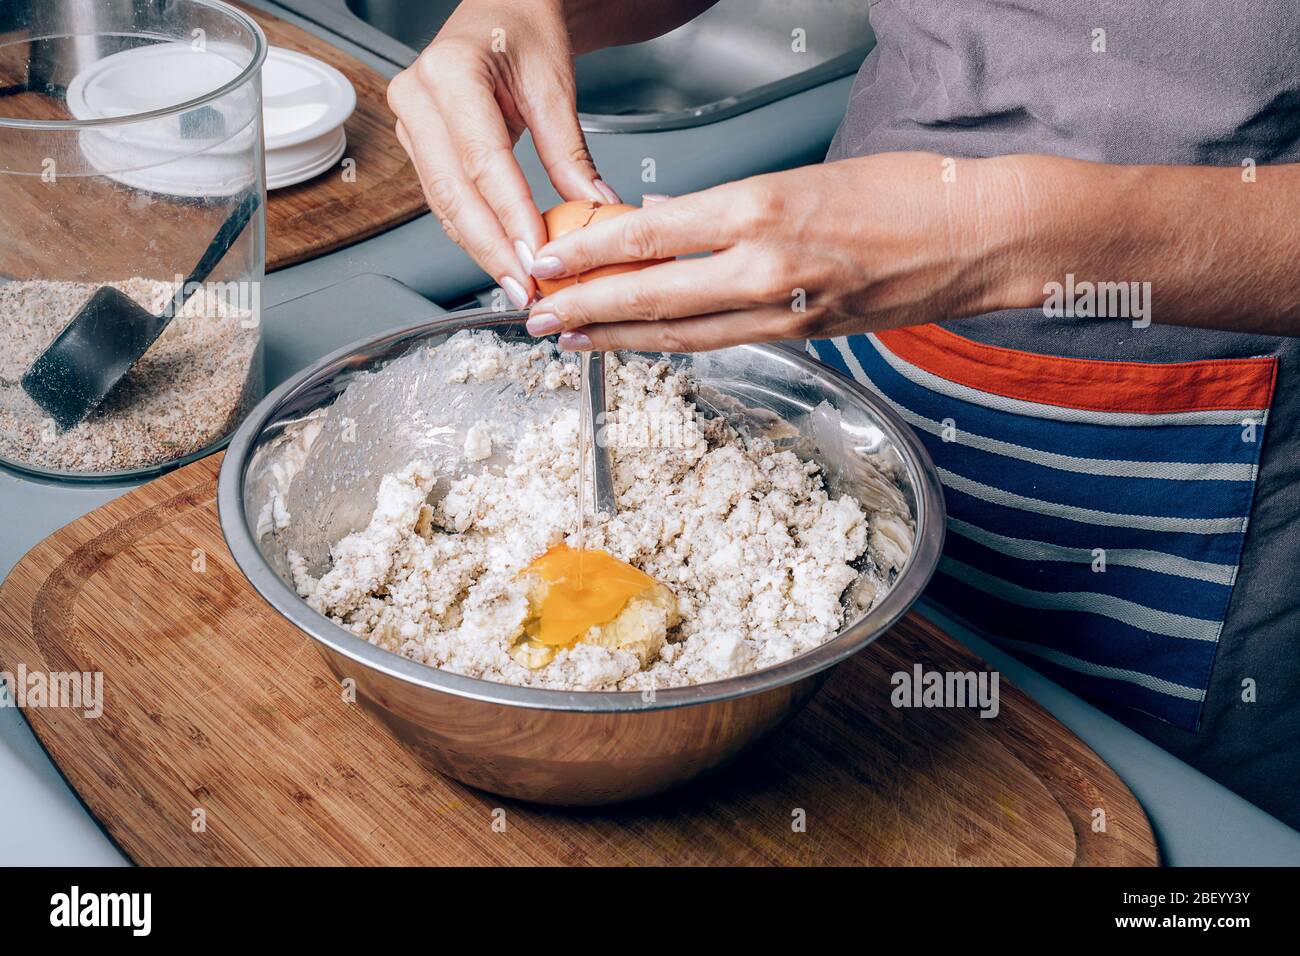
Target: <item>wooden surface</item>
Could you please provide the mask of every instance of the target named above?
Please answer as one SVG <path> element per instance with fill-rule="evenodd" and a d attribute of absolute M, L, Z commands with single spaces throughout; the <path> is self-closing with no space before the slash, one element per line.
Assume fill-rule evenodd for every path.
<path fill-rule="evenodd" d="M 983 670 L 982 663 L 929 624 L 913 616 L 838 669 L 799 718 L 726 770 L 677 793 L 622 807 L 574 811 L 533 807 L 478 792 L 424 769 L 342 693 L 309 639 L 274 613 L 245 582 L 222 542 L 214 498 L 219 456 L 213 456 L 131 492 L 55 533 L 21 560 L 0 589 L 0 670 L 103 672 L 105 704 L 98 719 L 67 708 L 27 708 L 25 715 L 74 788 L 126 853 L 141 864 L 1100 864 L 1153 864 L 1157 857 L 1147 820 L 1131 793 L 1094 753 L 1022 693 L 1002 681 L 1000 715 L 990 720 L 959 709 L 897 709 L 890 705 L 890 675 L 919 663 L 929 670 Z M 492 828 L 496 809 L 504 808 L 505 832 Z M 806 815 L 806 833 L 791 828 L 799 810 Z M 1096 812 L 1105 813 L 1105 832 L 1092 829 Z"/>
<path fill-rule="evenodd" d="M 307 53 L 337 68 L 352 82 L 357 94 L 357 109 L 345 126 L 348 143 L 343 159 L 355 161 L 355 182 L 344 181 L 342 163 L 329 172 L 301 184 L 272 191 L 268 198 L 267 271 L 282 268 L 351 244 L 409 220 L 428 210 L 416 171 L 395 136 L 396 118 L 386 103 L 387 78 L 320 38 L 263 11 L 243 6 L 264 29 L 271 44 Z"/>
<path fill-rule="evenodd" d="M 43 136 L 8 144 L 5 160 L 17 168 L 29 168 L 32 175 L 0 176 L 0 209 L 22 227 L 0 231 L 0 277 L 91 281 L 138 276 L 166 279 L 189 272 L 228 212 L 226 206 L 139 192 L 101 175 L 70 174 L 86 168 L 75 132 L 57 139 Z M 322 39 L 263 11 L 244 7 L 263 27 L 271 44 L 307 53 L 336 67 L 350 79 L 357 93 L 357 108 L 345 125 L 348 141 L 344 156 L 334 168 L 306 182 L 268 193 L 266 219 L 266 271 L 273 271 L 346 246 L 414 218 L 427 209 L 416 171 L 395 137 L 395 117 L 386 104 L 387 78 Z M 63 102 L 35 92 L 17 92 L 4 96 L 4 113 L 38 119 L 67 118 Z M 52 158 L 58 175 L 53 182 L 42 181 L 43 163 Z M 0 59 L 0 79 L 15 72 Z M 18 42 L 5 50 L 20 51 L 26 48 Z"/>

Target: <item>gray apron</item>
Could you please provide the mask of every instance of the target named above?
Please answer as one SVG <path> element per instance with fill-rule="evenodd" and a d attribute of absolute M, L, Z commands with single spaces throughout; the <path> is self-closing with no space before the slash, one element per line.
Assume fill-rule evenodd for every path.
<path fill-rule="evenodd" d="M 1160 325 L 1136 329 L 1128 318 L 1049 317 L 1030 308 L 915 329 L 813 342 L 811 351 L 893 401 L 926 442 L 943 473 L 951 516 L 949 543 L 931 594 L 958 616 L 1158 743 L 1288 823 L 1300 828 L 1300 397 L 1300 340 Z M 878 42 L 860 72 L 827 160 L 891 151 L 921 150 L 959 158 L 1035 152 L 1103 162 L 1241 166 L 1300 162 L 1300 12 L 1294 0 L 1260 0 L 1228 6 L 1214 0 L 1020 0 L 876 0 L 870 11 Z M 1141 281 L 1141 275 L 1089 278 Z"/>

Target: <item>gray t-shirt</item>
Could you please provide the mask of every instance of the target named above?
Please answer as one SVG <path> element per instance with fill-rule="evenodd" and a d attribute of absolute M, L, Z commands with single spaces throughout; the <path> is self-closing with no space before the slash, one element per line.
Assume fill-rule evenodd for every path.
<path fill-rule="evenodd" d="M 1191 164 L 1239 167 L 1248 159 L 1259 165 L 1300 161 L 1300 11 L 1294 0 L 1258 0 L 1229 6 L 1215 0 L 1021 0 L 876 0 L 870 8 L 878 45 L 863 64 L 827 160 L 891 151 L 921 150 L 960 158 L 1034 152 L 1118 164 Z M 1145 735 L 1295 827 L 1300 821 L 1300 519 L 1300 340 L 1158 324 L 1136 330 L 1128 320 L 1046 317 L 1041 309 L 1010 311 L 944 323 L 947 329 L 977 342 L 1044 355 L 1127 362 L 1168 363 L 1222 358 L 1277 357 L 1277 377 L 1244 544 L 1197 729 L 1184 729 L 1110 702 L 1102 705 Z"/>

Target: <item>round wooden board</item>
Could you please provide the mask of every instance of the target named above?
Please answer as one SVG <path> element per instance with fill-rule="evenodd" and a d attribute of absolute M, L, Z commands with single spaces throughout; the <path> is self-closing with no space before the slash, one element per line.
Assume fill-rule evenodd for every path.
<path fill-rule="evenodd" d="M 268 194 L 266 268 L 268 272 L 314 258 L 350 245 L 408 221 L 429 210 L 415 167 L 396 138 L 396 117 L 387 104 L 387 78 L 325 40 L 260 9 L 241 5 L 263 28 L 271 44 L 306 53 L 339 69 L 352 82 L 357 94 L 357 108 L 344 126 L 349 144 L 339 164 L 330 171 L 298 185 L 275 190 Z"/>
<path fill-rule="evenodd" d="M 1156 864 L 1157 854 L 1148 822 L 1133 795 L 1097 756 L 1031 700 L 1003 680 L 999 716 L 985 720 L 969 709 L 897 709 L 890 704 L 890 674 L 913 669 L 984 670 L 984 664 L 916 615 L 839 668 L 800 717 L 731 767 L 683 791 L 622 807 L 573 810 L 534 807 L 481 793 L 423 768 L 344 695 L 307 637 L 275 614 L 249 587 L 224 546 L 214 503 L 218 455 L 138 488 L 59 531 L 28 553 L 0 588 L 0 669 L 103 672 L 104 709 L 96 719 L 65 708 L 28 708 L 25 715 L 71 784 L 125 852 L 141 864 L 748 864 L 1003 865 Z"/>

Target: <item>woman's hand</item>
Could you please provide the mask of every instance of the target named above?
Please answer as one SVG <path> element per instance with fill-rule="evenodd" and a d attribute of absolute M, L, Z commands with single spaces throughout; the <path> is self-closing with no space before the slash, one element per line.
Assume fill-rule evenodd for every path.
<path fill-rule="evenodd" d="M 632 348 L 659 351 L 698 351 L 746 342 L 828 337 L 987 312 L 1026 292 L 1011 292 L 1022 193 L 1015 173 L 979 160 L 954 161 L 924 153 L 898 153 L 853 159 L 762 176 L 655 203 L 564 236 L 538 249 L 531 272 L 542 279 L 578 274 L 600 265 L 711 252 L 710 256 L 680 260 L 568 286 L 534 304 L 527 327 L 535 336 L 561 332 L 560 345 L 568 350 Z"/>
<path fill-rule="evenodd" d="M 387 99 L 398 118 L 397 137 L 416 165 L 427 199 L 449 236 L 500 284 L 517 308 L 525 307 L 535 290 L 529 271 L 533 251 L 546 242 L 546 229 L 512 149 L 525 128 L 530 129 L 540 158 L 554 186 L 564 198 L 617 202 L 619 197 L 598 177 L 578 122 L 569 34 L 562 0 L 539 0 L 523 5 L 515 0 L 468 0 L 460 5 L 415 63 L 391 81 Z"/>

